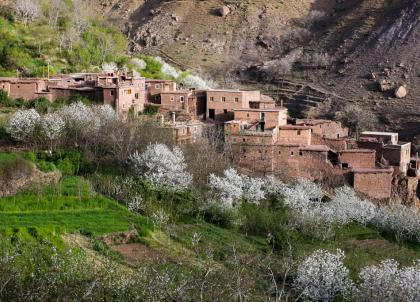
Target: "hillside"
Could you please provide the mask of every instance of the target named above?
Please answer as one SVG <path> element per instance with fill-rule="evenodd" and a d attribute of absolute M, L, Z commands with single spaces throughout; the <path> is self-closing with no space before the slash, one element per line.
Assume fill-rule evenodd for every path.
<path fill-rule="evenodd" d="M 419 30 L 420 4 L 416 1 L 355 0 L 345 1 L 326 0 L 250 1 L 223 1 L 219 0 L 203 1 L 165 1 L 115 0 L 109 1 L 89 0 L 90 4 L 117 26 L 130 38 L 132 51 L 162 56 L 180 67 L 190 68 L 215 79 L 223 86 L 228 86 L 235 82 L 259 80 L 263 85 L 284 77 L 296 82 L 308 82 L 343 97 L 344 103 L 331 107 L 333 114 L 341 105 L 354 102 L 364 110 L 375 114 L 378 118 L 377 128 L 401 132 L 403 139 L 416 141 L 420 145 L 419 112 L 419 72 L 418 61 L 420 57 Z M 403 84 L 407 85 L 408 95 L 402 99 L 393 98 L 394 89 Z M 387 92 L 380 92 L 378 83 L 384 79 L 391 87 Z M 222 17 L 220 9 L 226 6 L 226 15 Z M 288 69 L 292 63 L 293 69 Z"/>

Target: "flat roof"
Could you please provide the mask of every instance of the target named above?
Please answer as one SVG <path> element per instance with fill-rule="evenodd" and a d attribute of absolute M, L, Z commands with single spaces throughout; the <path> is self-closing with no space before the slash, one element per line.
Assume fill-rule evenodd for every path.
<path fill-rule="evenodd" d="M 282 125 L 284 126 L 279 126 L 279 129 L 282 130 L 310 130 L 311 128 L 307 126 L 290 125 Z"/>
<path fill-rule="evenodd" d="M 375 153 L 376 151 L 372 149 L 348 149 L 350 150 L 344 150 L 338 152 L 340 153 Z"/>
<path fill-rule="evenodd" d="M 243 108 L 239 109 L 234 109 L 234 113 L 235 111 L 239 111 L 260 112 L 274 112 L 287 111 L 287 109 L 285 108 L 272 108 L 262 109 L 250 108 L 246 109 Z"/>
<path fill-rule="evenodd" d="M 258 90 L 247 90 L 231 89 L 208 89 L 207 92 L 223 92 L 240 93 L 249 92 L 253 92 L 262 93 Z"/>
<path fill-rule="evenodd" d="M 174 82 L 173 80 L 157 79 L 150 79 L 146 78 L 146 82 L 171 82 L 175 83 Z"/>
<path fill-rule="evenodd" d="M 351 170 L 355 173 L 363 174 L 378 173 L 392 173 L 393 171 L 393 169 L 391 168 L 382 168 L 384 169 L 378 168 L 354 168 Z"/>
<path fill-rule="evenodd" d="M 175 90 L 177 91 L 162 92 L 159 94 L 183 94 L 192 92 L 193 91 L 185 90 Z"/>
<path fill-rule="evenodd" d="M 383 132 L 369 131 L 365 131 L 360 134 L 362 135 L 368 135 L 385 136 L 391 136 L 398 135 L 398 133 L 388 132 Z"/>
<path fill-rule="evenodd" d="M 330 120 L 318 119 L 297 119 L 296 121 L 296 125 L 300 124 L 311 125 L 319 125 L 319 124 L 335 122 L 335 121 Z"/>
<path fill-rule="evenodd" d="M 308 145 L 310 146 L 305 146 L 300 148 L 300 150 L 305 151 L 312 151 L 323 152 L 327 152 L 331 150 L 328 146 L 324 145 Z"/>

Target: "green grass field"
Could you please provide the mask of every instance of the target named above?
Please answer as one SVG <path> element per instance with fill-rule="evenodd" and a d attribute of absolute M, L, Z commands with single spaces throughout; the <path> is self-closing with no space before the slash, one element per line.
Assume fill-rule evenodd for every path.
<path fill-rule="evenodd" d="M 114 201 L 97 194 L 90 188 L 88 183 L 83 178 L 77 177 L 64 177 L 61 182 L 56 185 L 52 185 L 41 188 L 31 188 L 20 193 L 15 196 L 7 197 L 0 199 L 0 229 L 29 228 L 48 228 L 58 230 L 67 233 L 78 232 L 91 233 L 97 235 L 114 232 L 130 230 L 136 228 L 145 235 L 150 228 L 150 224 L 147 219 L 139 215 L 131 213 L 123 206 Z"/>

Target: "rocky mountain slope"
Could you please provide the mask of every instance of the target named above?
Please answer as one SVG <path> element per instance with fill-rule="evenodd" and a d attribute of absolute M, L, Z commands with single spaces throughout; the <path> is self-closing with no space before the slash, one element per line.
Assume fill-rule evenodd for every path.
<path fill-rule="evenodd" d="M 420 1 L 404 0 L 270 0 L 263 1 L 205 0 L 165 1 L 161 0 L 87 0 L 113 23 L 119 26 L 131 40 L 133 51 L 159 55 L 181 67 L 190 68 L 213 77 L 223 85 L 228 85 L 231 80 L 239 81 L 244 78 L 266 83 L 281 77 L 291 80 L 308 82 L 342 97 L 342 102 L 356 103 L 365 110 L 374 112 L 378 118 L 380 128 L 403 132 L 403 139 L 420 139 L 419 61 L 420 55 Z M 401 85 L 402 94 L 408 93 L 402 98 L 395 98 L 395 92 Z M 264 76 L 256 75 L 255 70 L 264 72 Z M 293 65 L 292 76 L 289 69 Z M 338 110 L 333 106 L 330 111 Z"/>

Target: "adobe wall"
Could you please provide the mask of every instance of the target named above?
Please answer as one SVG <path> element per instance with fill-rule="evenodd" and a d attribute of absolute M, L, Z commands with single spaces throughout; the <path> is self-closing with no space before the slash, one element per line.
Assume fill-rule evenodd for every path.
<path fill-rule="evenodd" d="M 379 163 L 382 157 L 383 144 L 378 142 L 359 141 L 357 141 L 356 144 L 358 149 L 368 149 L 375 150 L 376 152 L 376 161 Z"/>
<path fill-rule="evenodd" d="M 147 81 L 146 79 L 146 83 L 147 89 L 146 87 L 147 101 L 152 102 L 159 101 L 155 98 L 160 94 L 165 92 L 169 92 L 176 91 L 176 84 L 175 82 L 163 81 Z"/>
<path fill-rule="evenodd" d="M 144 110 L 145 98 L 145 91 L 141 84 L 136 85 L 121 86 L 116 89 L 117 96 L 116 103 L 116 111 L 120 114 L 124 115 L 128 114 L 131 108 L 133 108 L 135 116 L 136 115 Z"/>
<path fill-rule="evenodd" d="M 278 142 L 280 144 L 294 144 L 311 145 L 311 129 L 299 129 L 291 128 L 289 129 L 285 128 L 281 128 L 279 129 Z"/>
<path fill-rule="evenodd" d="M 314 145 L 325 145 L 336 151 L 342 151 L 347 149 L 347 140 L 344 138 L 340 139 L 336 139 L 324 138 L 322 136 L 312 133 L 312 138 L 311 138 L 313 146 Z"/>
<path fill-rule="evenodd" d="M 214 114 L 215 120 L 220 121 L 226 121 L 234 119 L 233 110 L 238 109 L 249 108 L 249 95 L 245 95 L 245 92 L 237 91 L 213 91 L 209 90 L 211 91 L 207 91 L 207 97 L 206 101 L 207 105 L 207 112 L 206 117 L 210 119 L 211 115 L 210 112 L 214 110 Z M 221 99 L 225 98 L 224 103 Z"/>
<path fill-rule="evenodd" d="M 356 191 L 365 194 L 371 198 L 380 200 L 383 199 L 388 199 L 391 197 L 392 187 L 392 172 L 357 173 L 355 171 L 353 174 L 353 186 Z"/>
<path fill-rule="evenodd" d="M 405 144 L 407 145 L 398 146 L 398 145 L 394 147 L 392 146 L 385 146 L 382 152 L 383 153 L 383 157 L 392 165 L 396 166 L 400 166 L 400 170 L 405 173 L 407 171 L 411 158 L 411 144 Z"/>
<path fill-rule="evenodd" d="M 22 98 L 26 100 L 30 100 L 34 99 L 38 97 L 37 92 L 41 91 L 42 90 L 38 90 L 38 86 L 37 82 L 31 82 L 29 83 L 10 83 L 9 93 L 9 97 L 14 98 L 12 99 Z"/>
<path fill-rule="evenodd" d="M 338 139 L 348 137 L 348 128 L 343 128 L 341 124 L 341 123 L 333 121 L 328 121 L 322 123 L 318 125 L 310 126 L 312 128 L 313 132 L 313 133 L 325 138 L 332 139 Z"/>
<path fill-rule="evenodd" d="M 265 127 L 266 129 L 281 126 L 287 124 L 287 118 L 286 111 L 267 111 L 239 110 L 235 110 L 234 115 L 234 120 L 249 121 L 259 121 L 261 117 L 261 113 L 264 112 Z"/>
<path fill-rule="evenodd" d="M 339 152 L 339 162 L 343 165 L 347 164 L 349 169 L 350 168 L 375 168 L 375 151 L 373 150 L 362 150 L 354 149 L 356 150 L 351 150 Z"/>
<path fill-rule="evenodd" d="M 179 93 L 162 93 L 161 96 L 161 107 L 167 109 L 171 111 L 177 111 L 188 112 L 188 104 L 189 100 L 188 98 L 189 94 L 188 92 L 182 93 L 177 92 Z"/>

